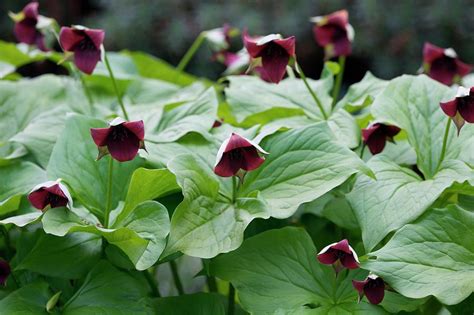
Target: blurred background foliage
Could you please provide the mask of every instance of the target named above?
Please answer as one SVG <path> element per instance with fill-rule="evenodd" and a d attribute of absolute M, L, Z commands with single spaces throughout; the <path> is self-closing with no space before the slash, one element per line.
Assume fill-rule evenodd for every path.
<path fill-rule="evenodd" d="M 111 50 L 129 49 L 145 51 L 176 65 L 182 56 L 202 30 L 219 27 L 226 22 L 241 29 L 247 27 L 251 35 L 278 33 L 297 36 L 297 54 L 299 61 L 309 76 L 318 77 L 323 63 L 323 51 L 314 41 L 309 17 L 326 14 L 344 7 L 349 10 L 351 23 L 356 33 L 353 55 L 348 59 L 345 82 L 350 83 L 360 80 L 368 69 L 381 78 L 389 78 L 405 73 L 415 73 L 421 65 L 422 49 L 425 40 L 443 47 L 453 47 L 465 62 L 474 64 L 474 0 L 446 0 L 388 1 L 366 0 L 355 1 L 345 0 L 321 0 L 317 1 L 293 0 L 223 0 L 219 1 L 197 0 L 40 0 L 40 13 L 57 19 L 61 25 L 80 24 L 93 28 L 102 28 L 106 30 L 106 49 Z M 207 47 L 203 47 L 187 69 L 190 73 L 215 79 L 225 70 L 222 65 L 211 61 L 211 50 Z M 0 39 L 13 41 L 12 23 L 7 15 L 8 10 L 19 11 L 29 1 L 1 0 L 0 5 L 1 18 Z M 241 49 L 242 44 L 239 37 L 235 44 L 235 50 Z"/>

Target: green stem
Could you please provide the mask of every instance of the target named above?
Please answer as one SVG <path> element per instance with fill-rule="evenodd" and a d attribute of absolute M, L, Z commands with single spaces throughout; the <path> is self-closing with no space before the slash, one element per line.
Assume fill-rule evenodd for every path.
<path fill-rule="evenodd" d="M 344 75 L 345 63 L 346 57 L 344 56 L 339 56 L 338 60 L 340 69 L 338 74 L 337 75 L 332 97 L 333 97 L 332 106 L 333 107 L 334 107 L 338 99 L 342 82 L 343 76 Z"/>
<path fill-rule="evenodd" d="M 215 277 L 213 276 L 207 275 L 209 276 L 206 276 L 207 283 L 209 291 L 210 292 L 217 292 L 217 285 Z"/>
<path fill-rule="evenodd" d="M 366 145 L 363 141 L 362 146 L 360 154 L 360 159 L 363 159 L 365 149 Z"/>
<path fill-rule="evenodd" d="M 179 295 L 183 295 L 184 293 L 183 287 L 178 273 L 178 269 L 175 261 L 173 260 L 172 260 L 168 263 L 170 263 L 171 270 L 175 285 Z"/>
<path fill-rule="evenodd" d="M 447 141 L 449 136 L 449 132 L 451 124 L 451 120 L 452 119 L 448 118 L 444 136 L 443 141 L 441 153 L 440 158 L 438 162 L 438 164 L 436 168 L 436 172 L 438 171 L 444 158 L 446 153 Z"/>
<path fill-rule="evenodd" d="M 85 95 L 87 95 L 86 96 L 92 115 L 94 111 L 92 95 L 84 79 L 84 77 L 82 73 L 76 69 L 75 65 L 71 62 L 69 64 L 70 71 L 74 74 L 72 75 L 80 82 Z"/>
<path fill-rule="evenodd" d="M 329 119 L 328 118 L 328 117 L 324 110 L 323 106 L 321 102 L 317 96 L 311 88 L 307 81 L 307 79 L 301 68 L 297 62 L 296 64 L 297 70 L 306 87 L 310 93 L 315 102 L 320 110 L 325 120 Z"/>
<path fill-rule="evenodd" d="M 236 199 L 237 191 L 237 178 L 238 177 L 234 176 L 232 178 L 232 203 L 234 203 Z"/>
<path fill-rule="evenodd" d="M 295 78 L 295 74 L 292 68 L 293 67 L 287 66 L 286 71 L 289 78 L 293 79 Z"/>
<path fill-rule="evenodd" d="M 228 303 L 228 315 L 234 315 L 235 311 L 235 289 L 232 284 L 232 283 L 229 282 L 229 286 Z"/>
<path fill-rule="evenodd" d="M 123 101 L 122 96 L 120 93 L 112 70 L 106 53 L 104 51 L 104 61 L 108 71 L 113 84 L 114 89 L 117 97 L 117 99 L 122 110 L 125 120 L 129 121 L 129 117 L 124 105 Z"/>
<path fill-rule="evenodd" d="M 111 208 L 112 194 L 113 174 L 113 159 L 110 155 L 108 172 L 107 188 L 106 203 L 104 217 L 104 226 L 105 228 L 109 228 L 109 220 Z"/>
<path fill-rule="evenodd" d="M 191 46 L 182 58 L 176 68 L 179 72 L 182 72 L 187 66 L 192 58 L 198 50 L 204 41 L 205 37 L 205 32 L 201 32 L 195 40 Z"/>
<path fill-rule="evenodd" d="M 161 297 L 158 287 L 158 285 L 155 277 L 154 268 L 152 268 L 150 269 L 154 272 L 150 273 L 148 270 L 144 270 L 143 273 L 149 285 L 153 297 Z"/>

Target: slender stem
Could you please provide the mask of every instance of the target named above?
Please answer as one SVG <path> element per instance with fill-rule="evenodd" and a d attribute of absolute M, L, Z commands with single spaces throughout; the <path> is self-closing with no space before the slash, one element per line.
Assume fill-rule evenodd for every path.
<path fill-rule="evenodd" d="M 124 105 L 123 101 L 122 96 L 120 93 L 112 70 L 106 53 L 104 53 L 104 61 L 109 73 L 110 77 L 112 81 L 113 85 L 117 98 L 118 101 L 123 113 L 124 117 L 128 122 L 129 118 L 129 117 Z"/>
<path fill-rule="evenodd" d="M 451 120 L 452 119 L 448 118 L 444 136 L 443 141 L 441 153 L 440 158 L 438 162 L 438 164 L 436 168 L 436 172 L 438 171 L 445 156 L 447 144 L 448 137 L 451 124 Z"/>
<path fill-rule="evenodd" d="M 210 275 L 207 275 L 206 277 L 208 288 L 210 292 L 217 292 L 217 285 L 215 277 Z"/>
<path fill-rule="evenodd" d="M 184 70 L 189 63 L 192 58 L 198 50 L 204 41 L 205 37 L 205 32 L 201 32 L 195 40 L 191 46 L 182 58 L 176 68 L 179 72 L 185 71 Z"/>
<path fill-rule="evenodd" d="M 360 159 L 363 159 L 365 149 L 366 145 L 363 141 L 362 146 L 360 154 Z"/>
<path fill-rule="evenodd" d="M 236 199 L 237 191 L 237 176 L 233 176 L 232 179 L 232 203 L 234 203 Z"/>
<path fill-rule="evenodd" d="M 346 57 L 344 56 L 339 56 L 339 59 L 338 59 L 340 70 L 338 74 L 337 75 L 332 97 L 333 97 L 332 106 L 333 108 L 336 103 L 338 99 L 342 82 L 343 76 L 344 75 L 345 63 Z"/>
<path fill-rule="evenodd" d="M 109 158 L 109 163 L 108 174 L 107 187 L 106 204 L 104 216 L 104 224 L 105 228 L 109 228 L 109 220 L 111 208 L 112 194 L 113 174 L 113 159 L 110 155 Z"/>
<path fill-rule="evenodd" d="M 329 119 L 328 118 L 328 117 L 324 110 L 323 106 L 321 102 L 317 96 L 311 88 L 307 81 L 306 77 L 298 63 L 296 63 L 297 70 L 306 87 L 310 93 L 312 97 L 316 103 L 322 114 L 325 120 Z"/>
<path fill-rule="evenodd" d="M 80 82 L 85 95 L 88 101 L 91 111 L 92 114 L 94 110 L 93 103 L 92 95 L 84 79 L 84 78 L 83 74 L 78 71 L 78 70 L 72 62 L 70 62 L 69 65 L 70 70 L 73 74 L 76 79 Z"/>
<path fill-rule="evenodd" d="M 235 311 L 235 289 L 232 284 L 232 283 L 229 282 L 229 286 L 228 303 L 228 310 L 227 314 L 230 315 L 234 315 Z"/>
<path fill-rule="evenodd" d="M 12 253 L 10 241 L 9 233 L 5 226 L 3 224 L 1 227 L 2 233 L 4 237 L 6 259 L 9 261 L 12 257 Z"/>
<path fill-rule="evenodd" d="M 150 287 L 151 291 L 153 297 L 161 297 L 158 287 L 158 285 L 155 276 L 155 272 L 154 274 L 155 269 L 153 268 L 151 268 L 152 272 L 151 274 L 148 270 L 144 270 L 143 273 Z"/>
<path fill-rule="evenodd" d="M 173 260 L 169 261 L 171 269 L 172 274 L 175 284 L 177 290 L 179 295 L 183 295 L 184 293 L 183 287 L 178 273 L 178 269 L 175 261 Z"/>

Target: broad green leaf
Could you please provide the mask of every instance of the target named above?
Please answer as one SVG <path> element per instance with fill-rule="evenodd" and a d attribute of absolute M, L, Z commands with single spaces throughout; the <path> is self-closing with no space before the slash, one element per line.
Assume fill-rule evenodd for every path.
<path fill-rule="evenodd" d="M 396 163 L 396 164 L 409 166 L 416 165 L 416 153 L 414 150 L 406 140 L 397 140 L 395 143 L 387 142 L 384 150 L 377 156 L 383 156 Z M 364 154 L 368 155 L 370 154 L 370 150 L 366 149 Z"/>
<path fill-rule="evenodd" d="M 398 313 L 403 311 L 406 312 L 412 312 L 416 311 L 419 307 L 428 301 L 428 298 L 416 299 L 411 299 L 392 291 L 386 290 L 384 298 L 381 304 L 382 307 L 391 313 Z"/>
<path fill-rule="evenodd" d="M 431 295 L 435 296 L 441 303 L 451 305 L 459 303 L 470 295 L 474 290 L 474 235 L 470 233 L 474 228 L 474 213 L 460 209 L 456 206 L 452 206 L 445 209 L 433 209 L 413 224 L 407 225 L 400 229 L 385 246 L 369 255 L 377 258 L 370 259 L 362 264 L 363 268 L 370 270 L 380 276 L 393 288 L 405 296 L 413 298 L 422 298 Z"/>
<path fill-rule="evenodd" d="M 0 61 L 0 79 L 2 79 L 6 76 L 14 72 L 15 72 L 15 66 L 12 65 L 8 63 Z"/>
<path fill-rule="evenodd" d="M 339 109 L 330 116 L 328 120 L 328 124 L 336 138 L 340 142 L 348 147 L 352 149 L 358 147 L 360 143 L 361 139 L 361 132 L 359 127 L 354 117 L 345 110 L 343 109 Z"/>
<path fill-rule="evenodd" d="M 129 56 L 114 52 L 107 52 L 107 56 L 115 78 L 120 80 L 133 78 L 138 76 L 138 70 L 134 62 Z M 105 62 L 99 62 L 94 70 L 92 76 L 98 76 L 109 77 L 109 73 L 105 64 Z"/>
<path fill-rule="evenodd" d="M 459 161 L 451 160 L 444 163 L 441 169 L 433 179 L 424 180 L 413 171 L 398 165 L 383 157 L 375 156 L 367 163 L 377 176 L 377 181 L 364 176 L 359 176 L 351 193 L 347 195 L 357 217 L 361 228 L 364 245 L 367 251 L 372 249 L 389 233 L 400 228 L 420 216 L 442 193 L 446 189 L 456 182 L 462 183 L 472 177 L 473 172 L 471 168 Z"/>
<path fill-rule="evenodd" d="M 248 224 L 255 218 L 268 218 L 266 202 L 258 198 L 237 198 L 234 204 L 229 201 L 219 197 L 219 183 L 211 172 L 211 168 L 191 155 L 179 155 L 168 164 L 169 169 L 176 175 L 177 180 L 183 191 L 184 201 L 176 208 L 171 221 L 171 231 L 167 247 L 164 256 L 180 251 L 188 255 L 204 258 L 210 258 L 220 253 L 236 249 L 243 242 L 243 233 Z"/>
<path fill-rule="evenodd" d="M 371 72 L 367 72 L 364 77 L 361 81 L 350 86 L 347 92 L 341 100 L 336 104 L 336 108 L 344 108 L 350 112 L 353 112 L 359 110 L 372 104 L 375 97 L 381 93 L 388 84 L 388 81 L 380 79 L 374 76 Z"/>
<path fill-rule="evenodd" d="M 36 314 L 39 315 L 43 314 L 47 315 L 46 305 L 51 295 L 47 282 L 36 282 L 22 287 L 8 295 L 8 296 L 0 300 L 0 309 L 3 314 L 28 315 Z"/>
<path fill-rule="evenodd" d="M 9 217 L 2 220 L 0 220 L 0 224 L 6 225 L 9 224 L 13 224 L 19 227 L 22 227 L 34 222 L 40 217 L 41 217 L 42 213 L 41 211 L 36 211 L 38 212 L 33 212 L 25 214 Z"/>
<path fill-rule="evenodd" d="M 105 261 L 101 261 L 92 269 L 79 289 L 75 294 L 65 305 L 61 314 L 68 315 L 99 314 L 104 315 L 135 314 L 133 315 L 149 314 L 153 313 L 148 304 L 145 291 L 142 284 L 129 274 L 118 270 L 109 263 Z"/>
<path fill-rule="evenodd" d="M 93 209 L 95 213 L 102 213 L 100 209 L 104 209 L 106 202 L 106 198 L 109 156 L 96 161 L 98 150 L 92 139 L 90 132 L 90 128 L 105 127 L 105 122 L 79 115 L 71 115 L 66 122 L 66 127 L 60 136 L 53 150 L 47 171 L 50 178 L 61 178 L 66 182 L 73 192 L 73 196 L 77 198 L 84 205 Z M 112 208 L 117 207 L 119 201 L 124 199 L 127 190 L 130 177 L 133 172 L 142 162 L 140 158 L 136 158 L 132 161 L 120 163 L 115 161 L 113 169 Z"/>
<path fill-rule="evenodd" d="M 20 158 L 25 157 L 28 153 L 27 149 L 23 146 L 24 145 L 8 142 L 3 142 L 5 143 L 0 143 L 0 167 L 8 165 L 17 162 Z"/>
<path fill-rule="evenodd" d="M 364 301 L 360 304 L 364 306 L 357 306 L 357 293 L 352 287 L 351 281 L 360 271 L 351 271 L 347 277 L 342 274 L 336 278 L 332 267 L 320 264 L 315 257 L 317 251 L 310 237 L 303 229 L 289 227 L 281 229 L 264 232 L 246 240 L 241 247 L 230 253 L 218 256 L 211 261 L 210 267 L 211 273 L 220 278 L 231 282 L 237 288 L 239 299 L 244 309 L 254 314 L 287 314 L 298 313 L 304 306 L 311 305 L 316 308 L 309 312 L 305 311 L 305 314 L 328 314 L 323 312 L 334 308 L 351 310 L 369 308 Z M 380 312 L 378 307 L 370 307 L 376 311 Z"/>
<path fill-rule="evenodd" d="M 84 277 L 91 268 L 97 263 L 101 256 L 102 247 L 102 242 L 100 237 L 96 235 L 85 233 L 76 233 L 62 237 L 58 237 L 46 234 L 42 234 L 30 252 L 18 263 L 17 270 L 29 270 L 47 276 L 68 279 L 78 279 Z"/>
<path fill-rule="evenodd" d="M 266 82 L 257 77 L 241 76 L 231 76 L 227 78 L 230 83 L 229 87 L 225 89 L 225 93 L 233 114 L 236 118 L 238 123 L 247 127 L 257 124 L 264 124 L 275 119 L 306 114 L 310 118 L 318 120 L 322 120 L 323 116 L 301 79 L 285 79 L 277 85 Z M 332 77 L 327 78 L 319 81 L 308 80 L 310 85 L 317 94 L 324 107 L 328 115 L 330 111 L 331 98 L 328 94 L 332 86 Z"/>
<path fill-rule="evenodd" d="M 248 195 L 255 191 L 259 191 L 261 195 L 269 204 L 272 217 L 285 218 L 293 214 L 300 204 L 314 200 L 342 183 L 352 175 L 360 171 L 371 174 L 363 162 L 356 154 L 335 140 L 326 123 L 322 122 L 302 128 L 292 130 L 265 138 L 260 144 L 269 154 L 261 167 L 247 174 L 240 196 Z"/>
<path fill-rule="evenodd" d="M 0 168 L 0 216 L 10 213 L 18 209 L 22 196 L 30 191 L 33 187 L 42 182 L 46 181 L 46 175 L 44 170 L 30 162 L 21 162 L 1 167 Z"/>
<path fill-rule="evenodd" d="M 138 270 L 145 270 L 154 264 L 160 256 L 166 244 L 166 238 L 169 233 L 170 227 L 168 212 L 164 206 L 155 201 L 146 201 L 136 206 L 126 217 L 122 218 L 115 223 L 113 227 L 108 229 L 101 226 L 97 219 L 91 214 L 86 212 L 78 213 L 77 209 L 73 212 L 64 208 L 57 208 L 48 210 L 43 217 L 42 221 L 45 232 L 53 235 L 62 236 L 74 232 L 87 232 L 102 236 L 110 243 L 120 248 L 128 257 Z"/>
<path fill-rule="evenodd" d="M 60 59 L 61 54 L 54 52 L 49 52 L 45 53 L 37 49 L 30 51 L 27 45 L 23 44 L 16 44 L 3 41 L 0 41 L 0 61 L 2 61 L 17 67 L 30 63 L 47 59 L 56 60 Z"/>
<path fill-rule="evenodd" d="M 225 297 L 215 293 L 196 293 L 196 294 L 158 298 L 153 301 L 153 304 L 157 314 L 190 315 L 188 314 L 199 315 L 225 315 L 226 313 Z"/>
<path fill-rule="evenodd" d="M 384 310 L 376 306 L 363 302 L 359 304 L 355 303 L 342 303 L 337 305 L 325 306 L 312 310 L 308 311 L 303 314 L 320 315 L 351 315 L 382 314 L 388 314 Z M 298 312 L 294 314 L 299 314 Z"/>

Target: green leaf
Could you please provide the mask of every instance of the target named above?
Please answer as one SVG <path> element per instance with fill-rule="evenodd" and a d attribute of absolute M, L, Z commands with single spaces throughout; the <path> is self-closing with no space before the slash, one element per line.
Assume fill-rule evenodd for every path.
<path fill-rule="evenodd" d="M 0 300 L 0 309 L 4 314 L 27 315 L 35 314 L 39 315 L 43 314 L 47 315 L 46 305 L 50 297 L 50 294 L 48 284 L 44 282 L 38 282 L 26 285 L 13 292 L 6 297 Z"/>
<path fill-rule="evenodd" d="M 460 161 L 450 160 L 443 164 L 441 169 L 433 179 L 424 180 L 412 170 L 402 167 L 390 161 L 386 158 L 376 156 L 369 161 L 368 165 L 377 175 L 377 181 L 364 176 L 358 176 L 353 191 L 347 197 L 357 217 L 362 230 L 362 237 L 366 250 L 371 250 L 390 232 L 396 230 L 420 216 L 443 192 L 455 182 L 463 182 L 472 176 L 472 169 Z"/>
<path fill-rule="evenodd" d="M 361 139 L 361 131 L 354 117 L 345 110 L 343 109 L 339 109 L 330 116 L 328 120 L 328 124 L 336 138 L 340 142 L 348 147 L 352 149 L 358 147 L 360 143 Z"/>
<path fill-rule="evenodd" d="M 25 214 L 9 217 L 0 221 L 0 224 L 6 225 L 7 224 L 13 224 L 19 227 L 23 227 L 29 224 L 35 222 L 40 216 L 41 218 L 42 212 L 40 211 L 36 211 L 38 212 L 33 212 Z"/>
<path fill-rule="evenodd" d="M 104 315 L 131 314 L 141 315 L 142 314 L 152 314 L 151 308 L 147 305 L 146 292 L 141 284 L 132 276 L 115 268 L 109 262 L 101 261 L 90 271 L 83 284 L 71 299 L 64 306 L 62 314 L 67 315 L 99 314 Z"/>
<path fill-rule="evenodd" d="M 15 66 L 12 65 L 8 63 L 0 61 L 0 79 L 2 79 L 6 76 L 10 74 L 15 72 Z"/>
<path fill-rule="evenodd" d="M 97 263 L 101 256 L 102 247 L 102 242 L 100 237 L 96 235 L 85 233 L 75 233 L 64 237 L 58 237 L 46 234 L 42 234 L 34 246 L 26 256 L 18 263 L 17 270 L 29 270 L 47 276 L 68 279 L 79 279 L 85 276 L 90 269 Z"/>
<path fill-rule="evenodd" d="M 220 184 L 211 172 L 211 168 L 191 155 L 179 155 L 168 164 L 169 169 L 176 175 L 177 180 L 183 191 L 184 201 L 176 208 L 171 221 L 171 231 L 167 247 L 164 256 L 180 251 L 188 255 L 204 258 L 211 258 L 220 253 L 233 250 L 240 246 L 243 240 L 243 233 L 248 224 L 255 218 L 267 218 L 268 214 L 265 202 L 259 198 L 237 198 L 236 202 L 231 204 L 227 199 L 218 199 Z"/>
<path fill-rule="evenodd" d="M 306 127 L 292 130 L 265 138 L 260 144 L 269 154 L 261 167 L 247 174 L 240 196 L 246 196 L 255 191 L 260 191 L 261 195 L 269 204 L 271 211 L 271 216 L 279 218 L 285 218 L 293 214 L 300 204 L 314 200 L 342 183 L 352 175 L 360 171 L 371 174 L 363 162 L 356 154 L 336 141 L 326 123 L 318 123 Z"/>
<path fill-rule="evenodd" d="M 60 136 L 53 150 L 47 171 L 50 178 L 61 178 L 66 182 L 73 192 L 73 196 L 77 198 L 84 205 L 90 208 L 96 213 L 100 214 L 106 203 L 109 156 L 97 161 L 96 160 L 98 149 L 94 143 L 90 134 L 90 128 L 105 127 L 105 123 L 99 120 L 94 119 L 79 115 L 71 115 L 66 122 L 66 127 Z M 128 186 L 129 180 L 133 172 L 142 162 L 140 158 L 136 158 L 132 161 L 120 163 L 116 162 L 113 167 L 112 208 L 117 207 L 119 201 L 124 199 Z"/>
<path fill-rule="evenodd" d="M 445 209 L 433 209 L 415 223 L 407 225 L 397 231 L 390 241 L 381 249 L 369 254 L 377 259 L 369 260 L 362 264 L 363 268 L 370 270 L 380 276 L 393 288 L 405 296 L 413 298 L 422 298 L 431 295 L 435 296 L 441 303 L 451 305 L 459 303 L 470 295 L 474 290 L 474 238 L 472 233 L 465 233 L 474 229 L 474 213 L 460 209 L 456 206 L 452 206 Z"/>
<path fill-rule="evenodd" d="M 393 313 L 398 313 L 403 311 L 406 312 L 412 312 L 416 311 L 419 307 L 428 301 L 428 298 L 416 299 L 411 299 L 397 293 L 390 291 L 386 290 L 384 298 L 381 304 L 381 306 L 385 308 L 388 312 Z"/>
<path fill-rule="evenodd" d="M 314 314 L 327 314 L 330 309 L 371 309 L 378 311 L 378 307 L 366 305 L 364 301 L 357 305 L 357 293 L 352 287 L 351 279 L 361 271 L 351 271 L 346 278 L 342 273 L 336 278 L 332 267 L 320 264 L 315 257 L 317 251 L 310 237 L 304 230 L 299 228 L 288 227 L 283 229 L 266 231 L 246 240 L 241 247 L 230 253 L 218 256 L 211 261 L 210 268 L 212 274 L 224 280 L 231 281 L 236 288 L 243 308 L 254 314 L 286 314 L 299 313 L 306 305 L 321 306 L 310 313 Z"/>
<path fill-rule="evenodd" d="M 158 298 L 153 301 L 153 304 L 157 314 L 190 315 L 188 314 L 199 315 L 226 315 L 225 298 L 217 293 L 197 293 L 195 294 Z"/>

